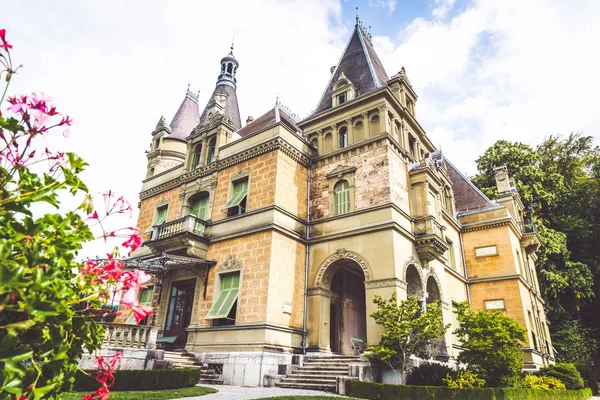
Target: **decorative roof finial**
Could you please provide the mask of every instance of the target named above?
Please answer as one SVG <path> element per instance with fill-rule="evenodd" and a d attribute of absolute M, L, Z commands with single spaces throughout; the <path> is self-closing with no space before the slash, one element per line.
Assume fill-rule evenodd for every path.
<path fill-rule="evenodd" d="M 276 95 L 276 99 L 275 106 L 277 107 L 279 105 L 278 92 Z"/>
<path fill-rule="evenodd" d="M 235 30 L 233 33 L 232 39 L 232 43 L 230 48 L 230 52 L 229 55 L 233 56 L 234 43 L 235 37 Z"/>
<path fill-rule="evenodd" d="M 356 25 L 359 25 L 359 21 L 358 10 L 358 6 L 356 6 Z"/>

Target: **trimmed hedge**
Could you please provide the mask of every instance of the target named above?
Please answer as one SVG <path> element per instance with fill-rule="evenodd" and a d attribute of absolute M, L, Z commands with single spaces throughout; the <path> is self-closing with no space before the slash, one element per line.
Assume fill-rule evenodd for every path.
<path fill-rule="evenodd" d="M 574 364 L 570 363 L 558 363 L 550 365 L 541 368 L 537 374 L 544 376 L 550 376 L 558 379 L 564 383 L 567 389 L 573 389 L 575 390 L 584 388 L 584 381 L 580 373 L 576 368 Z"/>
<path fill-rule="evenodd" d="M 174 389 L 194 386 L 200 382 L 201 372 L 199 369 L 169 369 L 167 370 L 119 370 L 114 372 L 115 382 L 111 390 L 118 391 L 151 390 Z M 77 373 L 73 387 L 73 391 L 80 392 L 94 392 L 100 385 L 95 378 L 96 370 L 86 371 L 92 375 L 88 376 L 81 373 Z"/>
<path fill-rule="evenodd" d="M 443 381 L 449 374 L 453 378 L 457 378 L 457 372 L 456 370 L 441 364 L 431 363 L 422 363 L 422 364 L 411 369 L 407 377 L 406 383 L 407 385 L 430 386 L 447 386 Z"/>
<path fill-rule="evenodd" d="M 415 399 L 424 400 L 588 400 L 592 395 L 590 389 L 576 390 L 543 390 L 508 388 L 485 388 L 453 389 L 446 387 L 422 386 L 396 385 L 348 380 L 346 384 L 346 396 L 375 400 L 411 400 Z"/>

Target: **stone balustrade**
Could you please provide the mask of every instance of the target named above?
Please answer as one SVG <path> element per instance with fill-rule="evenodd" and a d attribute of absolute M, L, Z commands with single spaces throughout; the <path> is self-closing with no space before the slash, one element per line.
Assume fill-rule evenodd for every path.
<path fill-rule="evenodd" d="M 192 233 L 199 236 L 204 236 L 205 226 L 206 222 L 193 215 L 189 215 L 161 224 L 152 226 L 152 231 L 151 240 L 154 241 L 168 238 L 181 233 Z"/>
<path fill-rule="evenodd" d="M 102 345 L 106 347 L 121 348 L 155 349 L 158 331 L 158 327 L 154 326 L 154 327 L 143 325 L 124 324 L 112 323 L 102 323 L 102 325 L 105 329 L 105 334 Z"/>

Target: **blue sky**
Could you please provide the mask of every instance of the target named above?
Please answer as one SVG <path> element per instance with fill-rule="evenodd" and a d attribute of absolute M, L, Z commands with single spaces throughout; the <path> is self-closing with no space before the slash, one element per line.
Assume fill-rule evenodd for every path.
<path fill-rule="evenodd" d="M 47 136 L 47 146 L 76 151 L 91 164 L 84 176 L 94 194 L 112 189 L 136 203 L 146 167 L 145 151 L 150 146 L 150 134 L 162 114 L 169 122 L 183 99 L 188 82 L 201 89 L 200 102 L 204 106 L 216 82 L 220 60 L 229 50 L 231 35 L 235 31 L 235 54 L 240 63 L 238 74 L 238 93 L 242 122 L 249 115 L 257 117 L 270 110 L 277 96 L 297 114 L 306 115 L 316 106 L 329 77 L 329 68 L 337 62 L 354 26 L 355 8 L 358 4 L 360 19 L 371 28 L 376 50 L 390 76 L 405 66 L 410 80 L 419 97 L 416 106 L 417 119 L 432 140 L 463 172 L 476 173 L 475 159 L 498 139 L 518 140 L 535 146 L 550 134 L 566 134 L 579 131 L 597 137 L 600 130 L 600 73 L 600 54 L 595 50 L 600 32 L 600 1 L 578 0 L 576 6 L 561 0 L 368 0 L 359 2 L 342 0 L 231 0 L 227 2 L 142 0 L 91 2 L 33 0 L 3 4 L 3 25 L 14 48 L 13 58 L 24 65 L 8 93 L 41 91 L 53 97 L 58 107 L 72 116 L 75 122 L 69 138 Z"/>

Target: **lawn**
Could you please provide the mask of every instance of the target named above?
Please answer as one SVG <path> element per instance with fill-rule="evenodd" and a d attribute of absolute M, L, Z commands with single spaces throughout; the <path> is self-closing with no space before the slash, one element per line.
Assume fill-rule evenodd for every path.
<path fill-rule="evenodd" d="M 211 388 L 201 387 L 188 387 L 188 388 L 148 391 L 110 391 L 110 399 L 119 400 L 148 400 L 175 399 L 185 397 L 199 396 L 219 392 L 216 390 Z M 67 400 L 80 400 L 86 393 L 63 393 L 60 399 Z"/>

